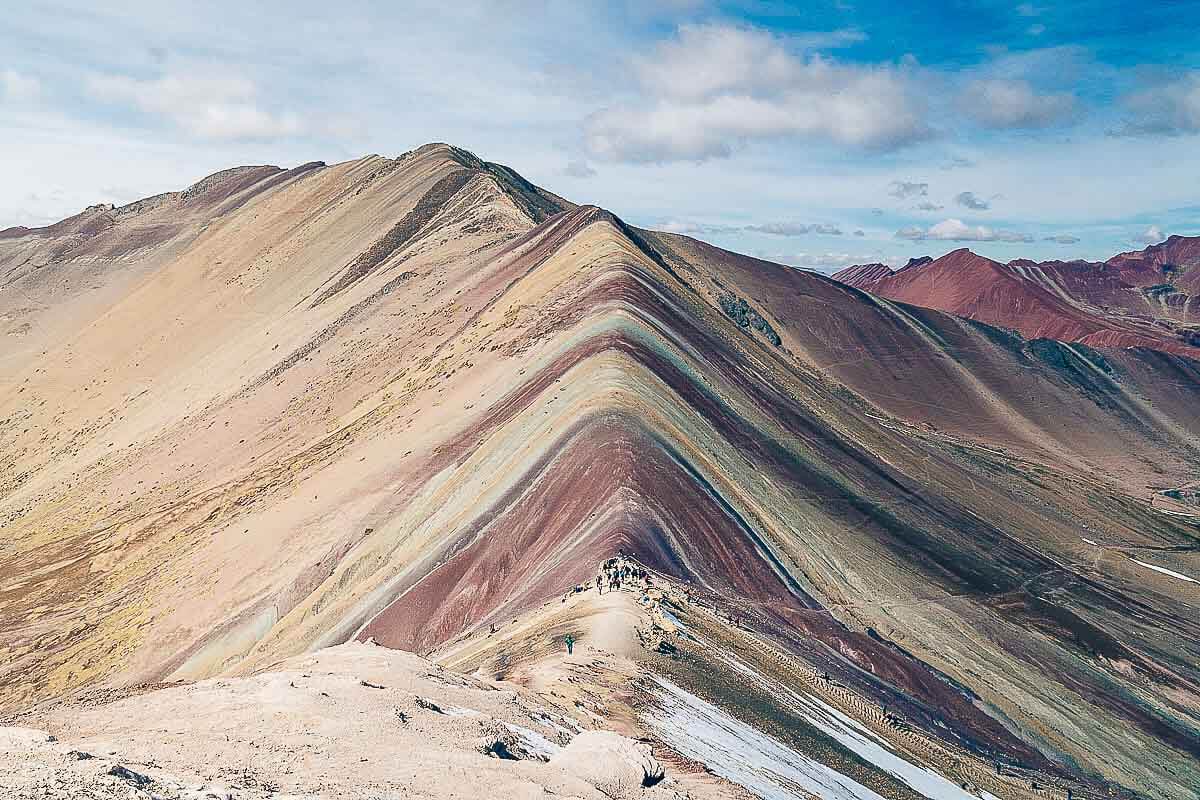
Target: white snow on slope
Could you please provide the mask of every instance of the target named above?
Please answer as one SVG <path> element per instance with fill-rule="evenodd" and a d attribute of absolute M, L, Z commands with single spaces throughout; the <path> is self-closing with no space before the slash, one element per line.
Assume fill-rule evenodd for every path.
<path fill-rule="evenodd" d="M 1175 578 L 1194 583 L 1200 583 L 1200 581 L 1169 569 L 1157 566 L 1135 559 L 1130 558 L 1133 562 L 1160 573 L 1168 575 Z"/>
<path fill-rule="evenodd" d="M 662 708 L 647 715 L 646 720 L 664 742 L 684 756 L 702 763 L 714 773 L 745 788 L 764 800 L 807 800 L 813 795 L 829 800 L 882 800 L 880 795 L 825 765 L 801 754 L 670 682 L 656 677 L 656 681 L 663 691 L 658 695 Z"/>
<path fill-rule="evenodd" d="M 815 696 L 799 693 L 777 681 L 771 680 L 731 655 L 725 659 L 740 672 L 753 677 L 760 687 L 773 694 L 782 707 L 788 708 L 862 758 L 889 773 L 919 793 L 935 800 L 977 800 L 976 796 L 935 772 L 909 762 L 886 747 L 883 739 L 857 721 Z"/>
<path fill-rule="evenodd" d="M 660 605 L 658 609 L 665 619 L 673 625 L 678 630 L 687 634 L 687 629 L 683 622 L 672 612 L 663 605 Z"/>

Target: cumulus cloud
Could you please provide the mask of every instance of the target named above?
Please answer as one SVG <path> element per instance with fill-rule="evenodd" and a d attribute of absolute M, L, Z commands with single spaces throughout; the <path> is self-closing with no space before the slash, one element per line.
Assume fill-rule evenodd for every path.
<path fill-rule="evenodd" d="M 1041 36 L 1047 29 L 1045 25 L 1040 23 L 1036 23 L 1029 26 L 1027 30 L 1027 33 L 1032 36 Z"/>
<path fill-rule="evenodd" d="M 958 194 L 955 198 L 956 203 L 963 207 L 975 210 L 986 210 L 990 208 L 990 202 L 987 200 L 978 196 L 973 192 L 969 191 L 965 191 Z"/>
<path fill-rule="evenodd" d="M 1033 17 L 1037 16 L 1041 13 L 1041 9 L 1035 6 L 1031 3 L 1021 3 L 1016 8 L 1016 12 L 1019 16 L 1026 17 Z"/>
<path fill-rule="evenodd" d="M 929 184 L 921 182 L 893 181 L 890 185 L 889 195 L 901 199 L 907 199 L 915 197 L 923 197 L 928 195 Z"/>
<path fill-rule="evenodd" d="M 1043 128 L 1069 121 L 1076 115 L 1076 100 L 1073 94 L 1066 92 L 1039 92 L 1025 79 L 982 78 L 969 82 L 959 97 L 959 107 L 972 119 L 983 126 L 997 129 Z"/>
<path fill-rule="evenodd" d="M 915 207 L 917 210 L 929 212 L 934 212 L 942 210 L 945 206 L 929 201 L 925 201 L 920 203 Z"/>
<path fill-rule="evenodd" d="M 808 224 L 786 223 L 770 223 L 746 226 L 745 231 L 763 233 L 781 236 L 800 236 L 812 234 L 831 235 L 839 236 L 843 235 L 843 231 L 836 225 L 822 223 Z"/>
<path fill-rule="evenodd" d="M 0 72 L 0 99 L 10 102 L 26 102 L 34 99 L 40 94 L 41 85 L 37 78 L 20 73 L 12 69 L 6 69 Z"/>
<path fill-rule="evenodd" d="M 1166 236 L 1158 225 L 1151 225 L 1142 233 L 1133 238 L 1134 242 L 1147 245 L 1157 244 L 1165 240 Z"/>
<path fill-rule="evenodd" d="M 1071 234 L 1057 234 L 1044 237 L 1043 240 L 1060 244 L 1074 244 L 1079 242 L 1080 238 Z"/>
<path fill-rule="evenodd" d="M 860 229 L 856 229 L 852 234 L 856 237 L 865 237 L 865 233 L 864 231 Z"/>
<path fill-rule="evenodd" d="M 896 232 L 895 237 L 914 241 L 933 240 L 964 242 L 1033 242 L 1033 235 L 1005 230 L 997 230 L 984 226 L 971 226 L 958 219 L 947 219 L 927 229 L 916 227 L 904 228 Z"/>
<path fill-rule="evenodd" d="M 788 48 L 788 44 L 799 45 L 806 49 L 817 50 L 832 40 L 815 38 L 811 34 L 800 39 L 787 40 L 764 31 L 720 25 L 684 25 L 678 30 L 676 38 L 662 42 L 652 56 L 635 58 L 634 71 L 643 86 L 659 96 L 688 100 L 700 100 L 727 92 L 744 92 L 752 94 L 771 94 L 804 77 L 808 65 Z M 843 34 L 835 32 L 833 41 Z"/>
<path fill-rule="evenodd" d="M 139 79 L 125 76 L 95 75 L 89 78 L 87 86 L 92 95 L 103 101 L 128 105 L 148 114 L 162 116 L 189 133 L 202 138 L 221 139 L 267 139 L 297 135 L 305 132 L 305 125 L 295 113 L 276 113 L 261 107 L 256 86 L 252 81 L 236 76 L 220 77 L 169 75 L 151 79 Z"/>
<path fill-rule="evenodd" d="M 888 150 L 928 138 L 932 133 L 925 121 L 924 107 L 907 69 L 888 65 L 846 65 L 814 52 L 797 50 L 798 41 L 762 31 L 721 25 L 689 25 L 680 27 L 675 38 L 660 45 L 652 55 L 634 61 L 634 73 L 643 94 L 639 99 L 596 112 L 585 121 L 585 145 L 595 157 L 631 162 L 699 161 L 728 156 L 744 141 L 772 139 L 801 139 L 869 150 Z"/>
<path fill-rule="evenodd" d="M 1179 135 L 1200 133 L 1200 71 L 1192 71 L 1172 81 L 1133 92 L 1123 101 L 1132 115 L 1116 133 L 1126 135 Z"/>

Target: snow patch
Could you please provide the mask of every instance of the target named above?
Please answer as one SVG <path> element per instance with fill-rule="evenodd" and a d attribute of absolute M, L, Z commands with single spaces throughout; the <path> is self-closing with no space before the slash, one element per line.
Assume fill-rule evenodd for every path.
<path fill-rule="evenodd" d="M 1142 566 L 1160 573 L 1185 581 L 1193 583 L 1200 583 L 1200 581 L 1169 569 L 1157 566 L 1132 558 L 1130 560 Z"/>
<path fill-rule="evenodd" d="M 666 680 L 654 677 L 662 691 L 658 696 L 662 709 L 648 713 L 646 720 L 664 742 L 683 755 L 704 765 L 714 773 L 743 787 L 764 800 L 805 800 L 814 795 L 827 800 L 883 800 L 879 794 L 825 765 L 803 755 Z"/>
<path fill-rule="evenodd" d="M 937 773 L 907 761 L 886 747 L 883 739 L 862 724 L 815 696 L 806 693 L 802 694 L 779 682 L 768 678 L 731 655 L 725 655 L 724 660 L 740 672 L 753 678 L 759 686 L 774 696 L 782 707 L 786 707 L 866 761 L 878 767 L 932 800 L 977 800 L 976 796 L 964 790 L 956 783 Z"/>
<path fill-rule="evenodd" d="M 687 629 L 683 622 L 672 612 L 661 604 L 658 608 L 659 611 L 665 619 L 673 625 L 678 631 L 686 632 Z"/>

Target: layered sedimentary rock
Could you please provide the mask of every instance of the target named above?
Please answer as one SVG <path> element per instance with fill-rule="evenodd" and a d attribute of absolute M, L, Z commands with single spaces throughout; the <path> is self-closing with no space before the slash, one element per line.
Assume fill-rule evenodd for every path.
<path fill-rule="evenodd" d="M 1022 258 L 1004 265 L 960 248 L 937 259 L 915 259 L 896 271 L 882 264 L 853 265 L 835 274 L 836 280 L 893 300 L 936 309 L 1018 331 L 1027 338 L 1046 338 L 1110 348 L 1146 347 L 1200 358 L 1200 237 L 1173 236 L 1142 251 L 1119 254 L 1105 262 L 1065 261 L 1036 262 Z"/>
<path fill-rule="evenodd" d="M 603 209 L 575 205 L 457 148 L 431 144 L 396 159 L 223 172 L 187 190 L 122 209 L 98 208 L 49 229 L 6 231 L 0 239 L 0 301 L 6 381 L 0 394 L 0 648 L 0 704 L 10 711 L 100 685 L 248 674 L 317 648 L 365 638 L 505 675 L 545 657 L 552 608 L 618 552 L 647 567 L 674 598 L 693 593 L 706 611 L 682 622 L 698 632 L 646 650 L 645 669 L 669 682 L 655 690 L 665 742 L 680 722 L 730 714 L 797 747 L 838 754 L 869 785 L 891 792 L 879 766 L 836 749 L 828 732 L 792 739 L 801 712 L 782 710 L 788 686 L 820 674 L 833 686 L 826 700 L 893 731 L 901 751 L 974 777 L 998 764 L 1027 783 L 1178 798 L 1194 790 L 1200 746 L 1200 591 L 1200 538 L 1194 518 L 1153 508 L 1152 491 L 1186 485 L 1200 466 L 1200 365 L 1179 349 L 1107 349 L 1020 336 L 964 318 L 890 301 L 823 277 L 730 253 L 684 237 L 634 229 Z M 491 629 L 521 621 L 527 638 L 488 638 Z M 1015 797 L 1037 791 L 1010 781 L 988 789 Z"/>

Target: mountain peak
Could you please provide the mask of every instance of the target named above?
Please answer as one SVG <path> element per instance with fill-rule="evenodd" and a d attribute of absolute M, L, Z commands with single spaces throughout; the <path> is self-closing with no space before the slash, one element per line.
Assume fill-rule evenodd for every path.
<path fill-rule="evenodd" d="M 910 258 L 908 262 L 904 266 L 899 269 L 903 270 L 919 267 L 934 261 L 933 257 L 927 255 L 923 256 Z"/>

